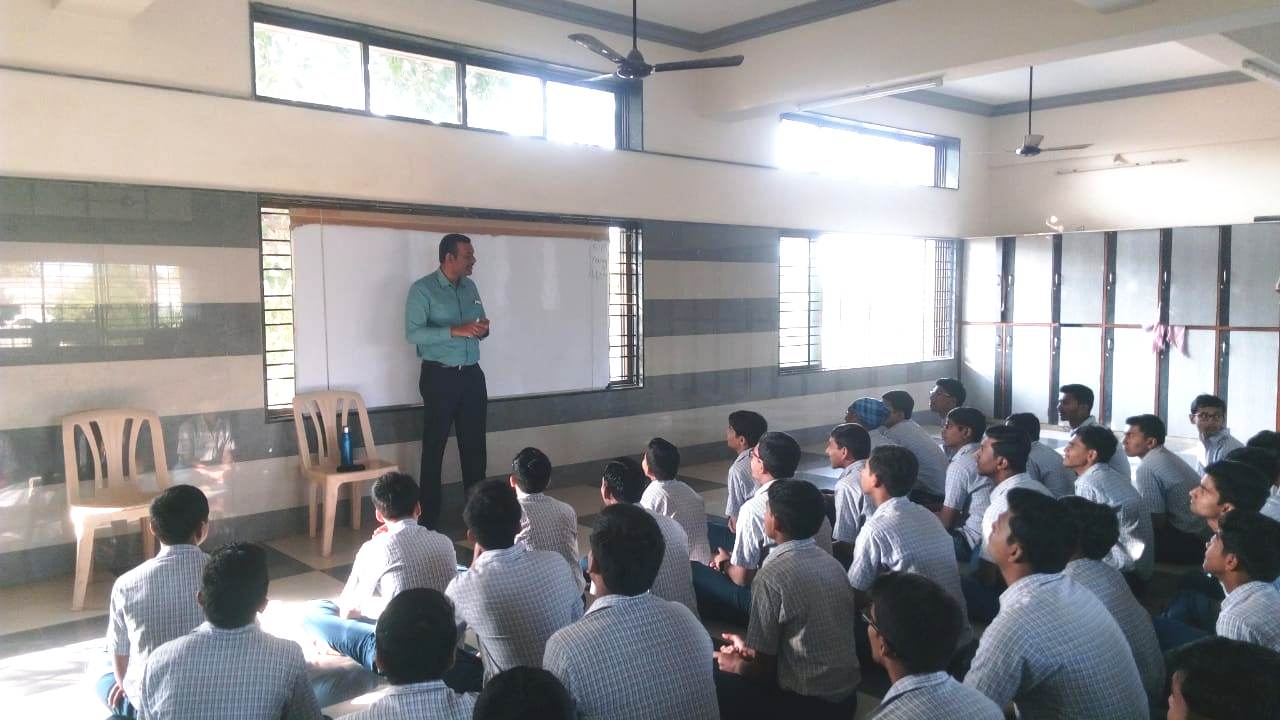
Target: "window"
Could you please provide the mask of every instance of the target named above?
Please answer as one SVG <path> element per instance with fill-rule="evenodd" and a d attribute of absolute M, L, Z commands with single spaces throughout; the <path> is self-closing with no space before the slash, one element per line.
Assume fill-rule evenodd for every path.
<path fill-rule="evenodd" d="M 611 227 L 609 235 L 609 258 L 608 263 L 609 285 L 609 387 L 637 387 L 642 384 L 641 309 L 641 277 L 640 232 L 633 228 Z"/>
<path fill-rule="evenodd" d="M 781 168 L 859 179 L 869 182 L 942 187 L 954 189 L 958 187 L 959 139 L 941 136 L 815 114 L 784 114 L 778 130 L 777 161 Z"/>
<path fill-rule="evenodd" d="M 290 215 L 287 209 L 261 208 L 261 242 L 264 342 L 264 368 L 266 407 L 270 410 L 286 410 L 290 408 L 295 391 L 292 252 L 290 240 Z"/>
<path fill-rule="evenodd" d="M 617 148 L 628 94 L 619 83 L 604 81 L 580 84 L 594 73 L 292 11 L 255 5 L 253 9 L 253 60 L 256 97 L 396 118 L 543 138 L 556 142 Z"/>
<path fill-rule="evenodd" d="M 780 238 L 779 287 L 779 367 L 785 372 L 871 367 L 952 358 L 955 279 L 955 244 L 953 240 L 834 234 L 810 237 L 794 236 Z"/>

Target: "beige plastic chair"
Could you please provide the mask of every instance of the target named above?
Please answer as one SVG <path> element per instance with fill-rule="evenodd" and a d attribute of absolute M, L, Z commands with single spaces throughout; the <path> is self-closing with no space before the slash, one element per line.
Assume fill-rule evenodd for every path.
<path fill-rule="evenodd" d="M 358 393 L 343 391 L 322 391 L 296 395 L 293 401 L 293 414 L 302 475 L 308 482 L 309 534 L 315 538 L 317 527 L 317 493 L 323 487 L 323 523 L 322 556 L 331 556 L 336 510 L 340 487 L 351 483 L 352 528 L 359 530 L 361 526 L 361 503 L 364 483 L 399 469 L 396 465 L 379 459 L 364 401 Z M 350 424 L 350 415 L 353 411 L 357 415 L 364 444 L 362 457 L 353 457 L 354 461 L 365 466 L 365 470 L 341 473 L 337 471 L 340 460 L 340 439 L 342 426 Z M 318 444 L 313 450 L 308 439 L 304 418 L 310 421 Z"/>
<path fill-rule="evenodd" d="M 62 422 L 67 501 L 77 542 L 76 565 L 72 604 L 72 611 L 82 611 L 92 570 L 94 537 L 97 528 L 119 521 L 139 521 L 145 558 L 154 556 L 154 538 L 149 527 L 149 504 L 170 482 L 162 431 L 158 415 L 154 411 L 135 409 L 108 409 L 87 411 L 65 417 Z M 150 430 L 156 491 L 143 490 L 139 485 L 138 443 L 144 426 Z M 92 463 L 92 496 L 82 496 L 77 453 L 77 432 L 83 437 Z"/>

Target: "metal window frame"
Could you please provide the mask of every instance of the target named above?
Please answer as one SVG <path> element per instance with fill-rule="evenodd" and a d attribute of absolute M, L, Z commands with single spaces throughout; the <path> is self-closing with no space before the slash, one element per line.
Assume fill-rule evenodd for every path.
<path fill-rule="evenodd" d="M 822 233 L 813 231 L 791 232 L 784 231 L 779 234 L 778 242 L 788 239 L 803 239 L 807 241 L 806 266 L 807 273 L 806 326 L 806 362 L 802 364 L 793 364 L 783 365 L 781 358 L 783 345 L 781 317 L 783 310 L 782 276 L 783 267 L 780 256 L 778 266 L 779 331 L 778 340 L 778 366 L 780 375 L 809 373 L 822 371 L 820 354 L 821 304 L 821 288 L 817 286 L 816 267 L 814 259 L 814 248 Z M 800 330 L 801 326 L 786 329 Z"/>
<path fill-rule="evenodd" d="M 932 188 L 959 190 L 960 138 L 900 128 L 813 112 L 782 113 L 779 119 L 807 123 L 816 126 L 931 147 L 935 150 L 934 157 L 934 179 Z"/>

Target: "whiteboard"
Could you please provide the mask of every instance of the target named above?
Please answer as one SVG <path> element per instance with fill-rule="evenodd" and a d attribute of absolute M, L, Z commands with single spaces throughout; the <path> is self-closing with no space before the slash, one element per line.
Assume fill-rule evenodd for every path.
<path fill-rule="evenodd" d="M 404 308 L 411 283 L 438 268 L 438 244 L 444 233 L 390 228 L 348 226 L 316 223 L 293 228 L 295 383 L 297 392 L 331 389 L 358 390 L 369 407 L 421 404 L 418 383 L 420 364 L 414 346 L 404 338 Z M 492 327 L 490 336 L 480 342 L 480 365 L 484 369 L 490 398 L 601 389 L 609 382 L 608 311 L 608 240 L 472 234 L 477 260 L 473 276 Z"/>

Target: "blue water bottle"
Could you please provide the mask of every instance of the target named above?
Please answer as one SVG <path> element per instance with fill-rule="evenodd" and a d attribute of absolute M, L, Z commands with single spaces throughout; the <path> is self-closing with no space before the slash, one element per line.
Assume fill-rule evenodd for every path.
<path fill-rule="evenodd" d="M 349 467 L 353 464 L 351 435 L 350 434 L 349 426 L 344 425 L 340 442 L 340 463 L 342 467 Z"/>

